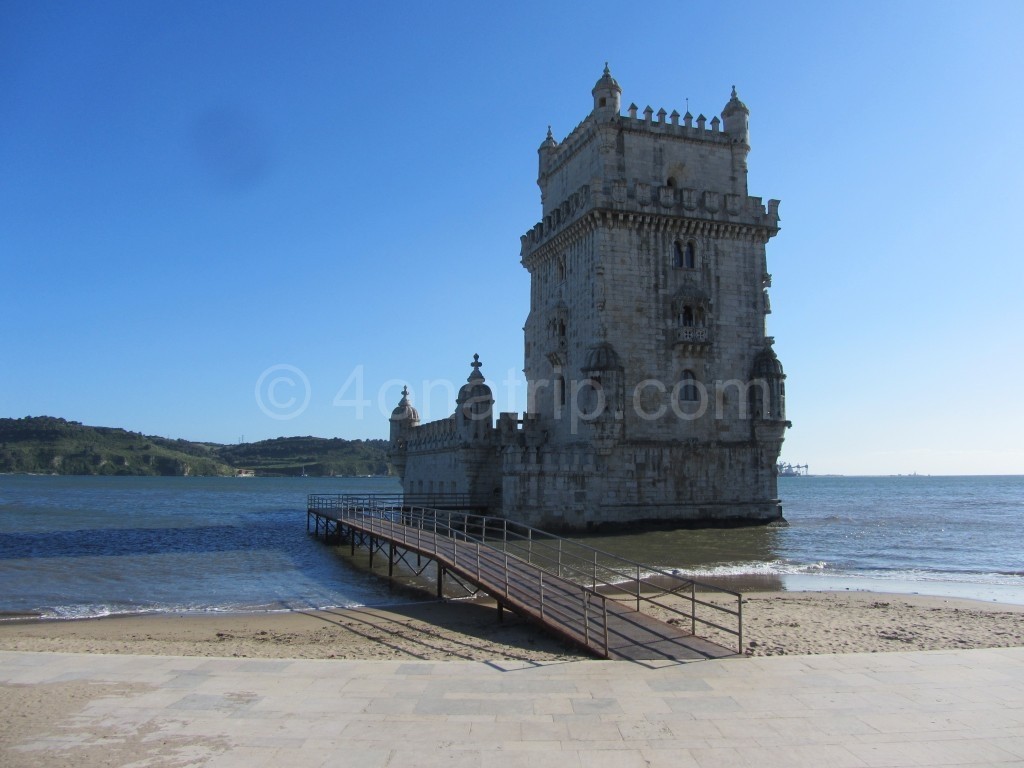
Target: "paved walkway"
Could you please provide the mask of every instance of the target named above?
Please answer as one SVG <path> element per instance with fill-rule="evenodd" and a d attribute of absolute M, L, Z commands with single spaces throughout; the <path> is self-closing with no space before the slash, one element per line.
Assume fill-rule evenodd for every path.
<path fill-rule="evenodd" d="M 377 767 L 556 768 L 731 766 L 1024 766 L 1024 648 L 986 650 L 733 659 L 684 663 L 577 662 L 536 666 L 521 663 L 296 661 L 0 652 L 0 702 L 19 702 L 20 719 L 8 711 L 0 723 L 0 766 L 90 765 L 287 767 L 329 766 Z"/>

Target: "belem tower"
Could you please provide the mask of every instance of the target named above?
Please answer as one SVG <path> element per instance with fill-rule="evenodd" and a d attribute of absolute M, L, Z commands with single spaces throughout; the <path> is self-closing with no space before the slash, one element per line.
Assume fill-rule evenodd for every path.
<path fill-rule="evenodd" d="M 748 195 L 749 111 L 734 90 L 719 119 L 629 106 L 622 115 L 620 86 L 606 67 L 592 91 L 593 111 L 560 143 L 549 132 L 538 150 L 542 218 L 521 237 L 521 262 L 531 275 L 530 309 L 525 325 L 525 373 L 528 385 L 527 413 L 493 413 L 493 398 L 476 355 L 451 417 L 422 425 L 406 391 L 390 419 L 390 455 L 407 495 L 464 494 L 491 513 L 547 529 L 584 530 L 611 525 L 641 526 L 738 525 L 783 522 L 775 467 L 787 427 L 783 370 L 765 328 L 769 307 L 766 244 L 779 230 L 778 202 Z"/>

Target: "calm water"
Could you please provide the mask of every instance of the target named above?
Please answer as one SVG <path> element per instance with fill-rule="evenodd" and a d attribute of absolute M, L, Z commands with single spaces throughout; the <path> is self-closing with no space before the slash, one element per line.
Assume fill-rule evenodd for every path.
<path fill-rule="evenodd" d="M 398 491 L 397 482 L 388 479 L 134 478 L 0 476 L 0 613 L 35 612 L 55 618 L 145 612 L 286 610 L 398 602 L 409 596 L 391 593 L 385 580 L 352 567 L 339 553 L 305 534 L 305 493 Z M 1024 603 L 1024 477 L 933 477 L 849 478 L 780 478 L 780 492 L 790 527 L 703 531 L 652 532 L 639 535 L 589 538 L 588 543 L 640 561 L 709 578 L 730 577 L 788 589 L 869 589 L 955 595 Z"/>

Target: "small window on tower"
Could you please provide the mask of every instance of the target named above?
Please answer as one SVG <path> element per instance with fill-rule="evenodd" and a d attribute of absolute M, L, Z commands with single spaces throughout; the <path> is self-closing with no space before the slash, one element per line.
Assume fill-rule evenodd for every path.
<path fill-rule="evenodd" d="M 686 268 L 691 269 L 695 268 L 695 248 L 692 241 L 686 244 L 684 252 L 683 266 Z"/>
<path fill-rule="evenodd" d="M 685 261 L 685 255 L 683 246 L 679 241 L 675 241 L 673 250 L 674 250 L 673 266 L 677 268 L 683 268 Z"/>
<path fill-rule="evenodd" d="M 599 106 L 601 107 L 605 107 L 606 105 L 606 99 L 607 98 L 603 97 L 599 99 Z"/>
<path fill-rule="evenodd" d="M 679 399 L 684 402 L 694 402 L 699 400 L 699 394 L 694 373 L 688 370 L 684 370 L 681 377 L 679 395 Z"/>

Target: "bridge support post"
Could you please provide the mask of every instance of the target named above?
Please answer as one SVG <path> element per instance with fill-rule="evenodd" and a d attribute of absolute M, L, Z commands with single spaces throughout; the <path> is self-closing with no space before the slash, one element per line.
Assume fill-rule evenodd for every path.
<path fill-rule="evenodd" d="M 504 620 L 504 605 L 498 600 L 497 605 L 498 622 L 503 624 Z"/>
<path fill-rule="evenodd" d="M 390 581 L 393 577 L 394 568 L 395 552 L 395 545 L 392 541 L 389 545 L 388 564 L 388 575 Z"/>
<path fill-rule="evenodd" d="M 445 570 L 440 561 L 437 561 L 437 598 L 440 599 L 443 597 L 443 579 Z"/>

